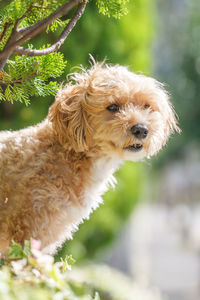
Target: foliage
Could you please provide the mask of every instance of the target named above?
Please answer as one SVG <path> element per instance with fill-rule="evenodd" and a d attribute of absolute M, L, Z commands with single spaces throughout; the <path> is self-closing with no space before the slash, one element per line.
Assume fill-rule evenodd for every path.
<path fill-rule="evenodd" d="M 74 268 L 71 271 L 71 266 L 74 262 L 71 256 L 66 257 L 63 261 L 55 263 L 53 257 L 49 255 L 45 255 L 40 252 L 37 246 L 38 241 L 32 240 L 31 242 L 27 241 L 24 250 L 18 243 L 13 243 L 10 249 L 10 256 L 8 260 L 0 259 L 0 299 L 9 300 L 80 300 L 128 300 L 132 299 L 151 300 L 161 300 L 160 294 L 147 290 L 143 290 L 136 285 L 132 283 L 130 279 L 119 273 L 105 266 L 88 266 L 80 269 Z M 12 259 L 17 257 L 18 259 Z"/>
<path fill-rule="evenodd" d="M 124 15 L 128 13 L 128 11 L 126 5 L 126 3 L 130 0 L 120 0 L 116 1 L 112 0 L 109 1 L 105 0 L 97 0 L 97 5 L 99 8 L 99 10 L 101 13 L 110 17 L 111 15 L 117 18 L 119 18 Z"/>
<path fill-rule="evenodd" d="M 26 105 L 30 103 L 30 96 L 46 96 L 51 94 L 55 95 L 58 89 L 59 85 L 56 81 L 47 81 L 51 78 L 55 78 L 61 75 L 66 64 L 63 58 L 63 54 L 59 53 L 52 53 L 45 56 L 37 57 L 15 56 L 14 60 L 8 60 L 7 66 L 8 70 L 7 72 L 1 72 L 1 81 L 6 83 L 0 88 L 0 100 L 5 100 L 9 101 L 13 104 L 15 101 L 24 102 Z"/>

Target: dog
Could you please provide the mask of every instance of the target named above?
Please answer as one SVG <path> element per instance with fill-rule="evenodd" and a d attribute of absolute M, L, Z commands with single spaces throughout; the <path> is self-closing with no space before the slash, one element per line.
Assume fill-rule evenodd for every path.
<path fill-rule="evenodd" d="M 0 136 L 0 252 L 6 256 L 12 240 L 23 245 L 24 241 L 33 238 L 41 241 L 41 246 L 44 253 L 55 253 L 56 249 L 61 246 L 64 241 L 72 238 L 72 234 L 83 220 L 88 218 L 91 212 L 97 208 L 102 201 L 101 195 L 107 190 L 109 186 L 116 184 L 113 174 L 124 160 L 137 161 L 156 154 L 166 143 L 171 133 L 179 130 L 175 113 L 163 85 L 154 79 L 146 76 L 133 73 L 126 67 L 118 65 L 108 65 L 104 63 L 94 63 L 90 69 L 71 74 L 69 83 L 59 91 L 44 121 L 36 125 L 17 131 L 1 131 Z"/>

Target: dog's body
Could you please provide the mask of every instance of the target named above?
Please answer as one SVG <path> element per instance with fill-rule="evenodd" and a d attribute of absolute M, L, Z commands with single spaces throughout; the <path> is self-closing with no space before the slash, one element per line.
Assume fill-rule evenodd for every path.
<path fill-rule="evenodd" d="M 88 156 L 83 153 L 70 153 L 59 144 L 52 133 L 52 127 L 50 122 L 46 121 L 38 125 L 5 135 L 5 140 L 1 140 L 2 144 L 0 160 L 1 170 L 1 180 L 0 193 L 1 197 L 0 220 L 1 227 L 0 236 L 0 251 L 4 250 L 12 240 L 22 243 L 24 239 L 36 238 L 41 240 L 43 248 L 51 245 L 50 252 L 54 251 L 54 248 L 66 239 L 70 238 L 72 231 L 76 230 L 76 225 L 80 223 L 82 219 L 87 218 L 92 210 L 96 208 L 101 201 L 100 195 L 104 193 L 107 183 L 112 181 L 112 174 L 116 168 L 119 162 L 112 158 L 103 156 L 99 153 L 89 153 Z"/>
<path fill-rule="evenodd" d="M 114 181 L 113 174 L 123 160 L 131 160 L 136 161 L 154 154 L 161 149 L 166 142 L 171 132 L 178 129 L 174 115 L 166 93 L 161 85 L 153 79 L 129 72 L 125 67 L 115 66 L 105 66 L 101 64 L 95 64 L 90 70 L 74 75 L 75 85 L 69 84 L 58 93 L 56 100 L 52 106 L 46 119 L 38 125 L 14 132 L 4 131 L 0 134 L 0 252 L 5 254 L 12 240 L 23 244 L 24 240 L 32 238 L 41 240 L 44 251 L 53 253 L 64 240 L 71 238 L 71 234 L 77 227 L 101 202 L 101 196 Z"/>

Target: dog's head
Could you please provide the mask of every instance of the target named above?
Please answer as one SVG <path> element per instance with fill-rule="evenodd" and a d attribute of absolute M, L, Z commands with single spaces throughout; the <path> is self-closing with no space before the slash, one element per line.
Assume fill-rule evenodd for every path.
<path fill-rule="evenodd" d="M 125 67 L 119 66 L 110 66 L 102 64 L 95 64 L 90 70 L 72 74 L 72 79 L 75 83 L 70 83 L 58 92 L 55 102 L 50 109 L 48 117 L 61 144 L 66 145 L 77 152 L 87 152 L 93 149 L 101 151 L 105 154 L 111 156 L 115 156 L 121 159 L 136 161 L 144 157 L 150 156 L 158 152 L 166 142 L 170 134 L 174 131 L 179 131 L 174 112 L 167 93 L 164 89 L 162 84 L 153 79 L 142 75 L 138 75 L 131 72 Z"/>

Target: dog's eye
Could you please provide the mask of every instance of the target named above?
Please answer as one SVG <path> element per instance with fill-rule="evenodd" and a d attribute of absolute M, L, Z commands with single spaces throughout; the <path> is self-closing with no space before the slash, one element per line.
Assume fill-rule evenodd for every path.
<path fill-rule="evenodd" d="M 150 108 L 150 105 L 149 104 L 145 104 L 144 107 L 144 109 L 146 109 Z"/>
<path fill-rule="evenodd" d="M 111 112 L 118 112 L 120 107 L 118 107 L 120 106 L 116 104 L 112 104 L 108 106 L 107 109 L 108 110 Z"/>

